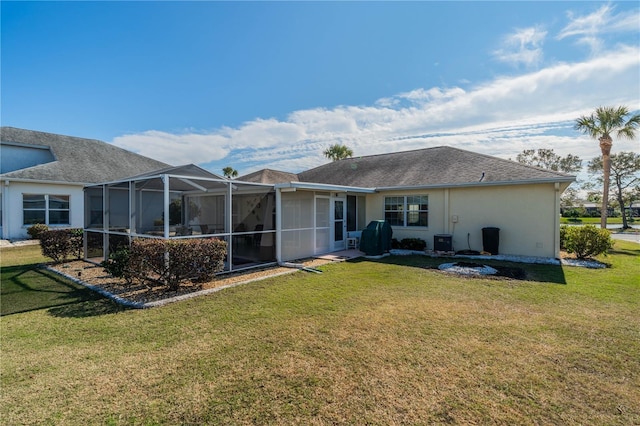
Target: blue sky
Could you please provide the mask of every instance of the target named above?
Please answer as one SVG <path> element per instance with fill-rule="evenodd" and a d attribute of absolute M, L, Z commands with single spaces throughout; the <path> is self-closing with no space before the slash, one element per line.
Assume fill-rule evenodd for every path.
<path fill-rule="evenodd" d="M 325 163 L 321 151 L 335 142 L 349 145 L 356 156 L 443 145 L 447 145 L 511 159 L 527 148 L 553 148 L 560 154 L 574 153 L 586 160 L 599 154 L 598 144 L 572 130 L 573 119 L 602 105 L 625 105 L 640 111 L 640 6 L 635 2 L 112 2 L 1 2 L 1 125 L 99 139 L 174 165 L 194 162 L 216 173 L 229 164 L 243 174 L 265 167 L 295 172 Z M 614 141 L 614 151 L 640 150 L 638 141 Z"/>

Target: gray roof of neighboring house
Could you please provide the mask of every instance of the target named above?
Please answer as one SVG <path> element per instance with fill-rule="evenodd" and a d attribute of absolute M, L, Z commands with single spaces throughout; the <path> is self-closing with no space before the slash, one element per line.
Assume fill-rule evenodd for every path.
<path fill-rule="evenodd" d="M 299 181 L 361 187 L 388 188 L 392 187 L 451 186 L 478 183 L 488 184 L 497 183 L 574 181 L 575 177 L 562 173 L 530 166 L 499 158 L 450 147 L 443 146 L 400 152 L 351 158 L 332 162 L 298 174 Z"/>
<path fill-rule="evenodd" d="M 270 169 L 263 169 L 252 173 L 247 174 L 237 178 L 238 181 L 259 183 L 272 184 L 292 182 L 298 181 L 298 177 L 295 173 L 291 173 L 287 172 Z"/>
<path fill-rule="evenodd" d="M 84 184 L 112 181 L 169 167 L 168 164 L 122 149 L 101 141 L 8 127 L 0 127 L 0 141 L 20 145 L 49 146 L 55 160 L 50 162 L 2 174 L 1 178 L 41 181 L 64 182 Z"/>

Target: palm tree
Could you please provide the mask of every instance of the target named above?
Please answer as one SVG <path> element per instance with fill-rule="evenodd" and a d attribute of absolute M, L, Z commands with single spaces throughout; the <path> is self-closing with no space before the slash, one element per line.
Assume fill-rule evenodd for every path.
<path fill-rule="evenodd" d="M 350 148 L 345 145 L 339 144 L 335 144 L 323 151 L 324 156 L 335 161 L 347 158 L 353 156 L 353 152 Z"/>
<path fill-rule="evenodd" d="M 238 171 L 233 168 L 234 167 L 227 166 L 222 169 L 224 176 L 228 178 L 232 179 L 238 176 Z"/>
<path fill-rule="evenodd" d="M 603 195 L 601 213 L 601 228 L 606 228 L 611 164 L 610 154 L 613 140 L 611 134 L 615 133 L 618 138 L 634 139 L 636 135 L 636 131 L 640 123 L 640 114 L 633 115 L 627 121 L 626 117 L 630 114 L 628 107 L 624 106 L 616 107 L 598 107 L 595 112 L 588 116 L 582 116 L 576 120 L 574 128 L 579 131 L 599 141 L 602 154 L 603 164 Z"/>

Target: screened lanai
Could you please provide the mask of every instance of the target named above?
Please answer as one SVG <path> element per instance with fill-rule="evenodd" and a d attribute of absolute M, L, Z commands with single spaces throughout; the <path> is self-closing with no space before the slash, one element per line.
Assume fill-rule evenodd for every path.
<path fill-rule="evenodd" d="M 228 251 L 225 272 L 249 268 L 276 262 L 276 218 L 275 191 L 273 185 L 232 181 L 213 174 L 194 165 L 189 165 L 159 171 L 152 174 L 86 187 L 85 192 L 85 258 L 100 262 L 123 246 L 128 246 L 133 238 L 187 239 L 192 238 L 218 238 L 227 241 Z"/>

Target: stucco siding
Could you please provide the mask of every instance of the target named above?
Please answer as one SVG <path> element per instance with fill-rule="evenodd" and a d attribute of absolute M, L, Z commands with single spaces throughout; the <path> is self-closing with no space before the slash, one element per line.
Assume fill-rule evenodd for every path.
<path fill-rule="evenodd" d="M 83 228 L 84 206 L 84 200 L 83 187 L 76 185 L 33 183 L 10 181 L 7 186 L 3 180 L 2 185 L 3 218 L 2 233 L 2 239 L 22 239 L 29 238 L 27 231 L 30 225 L 23 225 L 23 194 L 68 195 L 69 195 L 69 206 L 70 210 L 69 214 L 70 226 L 51 226 L 51 228 Z"/>
<path fill-rule="evenodd" d="M 393 237 L 399 240 L 406 238 L 421 238 L 427 242 L 427 248 L 432 249 L 434 234 L 453 234 L 453 250 L 483 250 L 482 227 L 500 227 L 499 253 L 504 254 L 549 257 L 556 257 L 557 226 L 556 198 L 557 194 L 553 184 L 533 184 L 459 188 L 398 191 L 385 191 L 367 196 L 367 221 L 384 219 L 384 200 L 386 196 L 421 195 L 429 195 L 429 214 L 428 227 L 405 227 L 393 226 Z"/>
<path fill-rule="evenodd" d="M 549 257 L 556 257 L 555 242 L 558 212 L 554 212 L 556 192 L 552 183 L 541 185 L 525 185 L 456 189 L 450 190 L 449 205 L 450 218 L 456 215 L 459 221 L 451 226 L 454 248 L 458 250 L 468 249 L 470 244 L 472 250 L 482 250 L 482 227 L 500 227 L 499 253 L 504 254 Z"/>
<path fill-rule="evenodd" d="M 444 199 L 445 190 L 441 189 L 432 189 L 428 190 L 415 190 L 389 191 L 373 194 L 367 196 L 367 223 L 373 220 L 384 220 L 384 208 L 385 197 L 392 196 L 419 195 L 427 195 L 429 203 L 428 227 L 405 227 L 393 226 L 393 238 L 400 240 L 406 238 L 419 238 L 427 241 L 427 247 L 432 249 L 433 235 L 444 232 L 444 210 L 445 206 Z"/>

